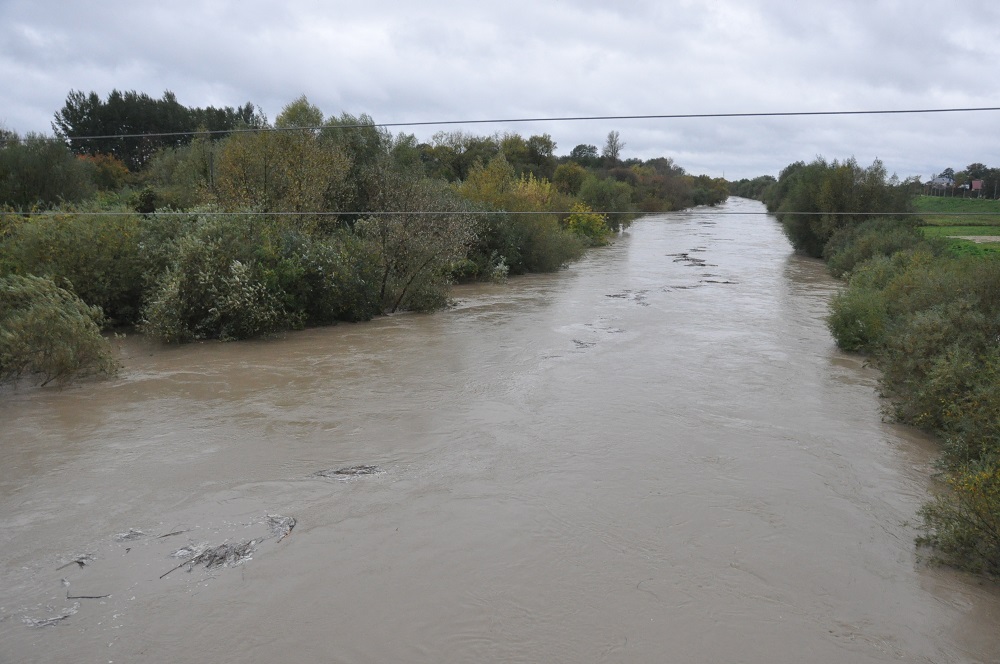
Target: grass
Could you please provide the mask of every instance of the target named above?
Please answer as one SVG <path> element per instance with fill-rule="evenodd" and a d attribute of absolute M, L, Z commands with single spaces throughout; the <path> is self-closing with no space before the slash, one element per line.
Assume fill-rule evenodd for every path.
<path fill-rule="evenodd" d="M 949 244 L 948 249 L 954 255 L 1000 256 L 1000 242 L 982 243 L 956 238 L 951 236 L 1000 236 L 1000 200 L 955 197 L 917 196 L 914 200 L 914 210 L 922 214 L 921 218 L 924 224 L 921 229 L 927 238 L 946 238 Z"/>
<path fill-rule="evenodd" d="M 917 196 L 914 200 L 914 206 L 915 212 L 922 213 L 922 218 L 926 224 L 933 226 L 958 226 L 962 227 L 979 226 L 995 226 L 1000 225 L 1000 200 L 953 197 L 927 196 Z M 966 234 L 992 234 L 990 233 L 962 233 Z"/>
<path fill-rule="evenodd" d="M 932 225 L 922 227 L 923 234 L 928 237 L 967 236 L 1000 236 L 1000 225 L 981 225 L 951 226 L 942 226 Z"/>

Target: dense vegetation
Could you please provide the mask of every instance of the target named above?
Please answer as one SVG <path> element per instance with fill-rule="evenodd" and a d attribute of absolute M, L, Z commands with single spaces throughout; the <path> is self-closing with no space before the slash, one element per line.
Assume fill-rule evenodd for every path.
<path fill-rule="evenodd" d="M 819 161 L 789 165 L 765 197 L 770 209 L 776 211 L 790 239 L 799 250 L 825 258 L 832 273 L 847 279 L 847 287 L 832 300 L 829 328 L 843 349 L 866 352 L 881 371 L 881 384 L 891 414 L 899 421 L 920 427 L 940 436 L 944 443 L 941 461 L 942 492 L 922 510 L 924 534 L 918 542 L 934 548 L 938 558 L 969 570 L 1000 576 L 1000 311 L 1000 261 L 995 253 L 962 251 L 965 243 L 919 227 L 924 223 L 890 213 L 911 210 L 911 185 L 887 177 L 880 163 L 861 169 L 852 160 L 842 164 Z M 938 204 L 919 198 L 918 205 L 933 208 Z"/>
<path fill-rule="evenodd" d="M 603 148 L 582 144 L 561 158 L 550 135 L 438 133 L 428 143 L 408 134 L 393 135 L 366 116 L 326 116 L 303 96 L 289 103 L 271 124 L 251 103 L 238 108 L 184 108 L 169 91 L 160 100 L 135 92 L 113 92 L 106 98 L 74 91 L 54 117 L 55 138 L 0 130 L 0 278 L 45 280 L 3 282 L 32 321 L 61 308 L 72 325 L 51 327 L 52 340 L 37 338 L 44 326 L 9 335 L 15 318 L 4 319 L 4 354 L 0 380 L 28 373 L 59 379 L 81 372 L 110 370 L 106 353 L 84 352 L 98 326 L 130 325 L 166 341 L 246 338 L 305 326 L 357 321 L 400 310 L 426 311 L 443 306 L 453 281 L 502 279 L 511 274 L 556 270 L 591 247 L 605 244 L 638 214 L 722 202 L 727 195 L 724 181 L 687 174 L 670 159 L 622 160 L 623 143 L 618 132 L 610 132 Z M 62 360 L 57 370 L 17 357 L 35 343 L 60 342 L 59 335 L 73 335 L 79 364 Z"/>

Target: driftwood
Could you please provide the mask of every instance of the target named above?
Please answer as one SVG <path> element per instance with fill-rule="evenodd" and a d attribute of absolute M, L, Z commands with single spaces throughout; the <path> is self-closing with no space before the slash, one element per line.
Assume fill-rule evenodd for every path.
<path fill-rule="evenodd" d="M 73 607 L 64 610 L 60 615 L 49 618 L 38 619 L 27 616 L 22 616 L 22 622 L 31 627 L 42 628 L 56 625 L 70 617 L 78 612 L 80 605 L 77 601 Z"/>
<path fill-rule="evenodd" d="M 159 577 L 161 579 L 185 565 L 189 566 L 189 572 L 197 565 L 201 564 L 208 568 L 226 565 L 233 565 L 238 564 L 248 559 L 258 545 L 263 540 L 250 540 L 244 542 L 233 544 L 226 543 L 207 549 L 176 566 Z"/>
<path fill-rule="evenodd" d="M 316 476 L 341 479 L 354 476 L 367 475 L 373 475 L 383 472 L 380 467 L 373 465 L 358 465 L 334 470 L 322 470 L 313 474 Z"/>
<path fill-rule="evenodd" d="M 67 593 L 66 600 L 89 599 L 102 599 L 111 597 L 111 595 L 109 594 L 97 596 L 88 596 L 84 595 L 78 596 L 71 596 Z"/>
<path fill-rule="evenodd" d="M 290 535 L 297 522 L 295 518 L 286 516 L 276 515 L 267 515 L 267 522 L 272 536 L 277 537 L 277 542 L 281 542 L 286 537 Z"/>
<path fill-rule="evenodd" d="M 276 537 L 278 543 L 289 535 L 297 524 L 295 517 L 272 514 L 266 516 L 265 522 L 270 532 L 269 536 L 265 538 L 254 539 L 237 543 L 226 543 L 199 551 L 197 547 L 185 547 L 177 550 L 173 555 L 177 557 L 187 557 L 184 561 L 161 575 L 160 579 L 181 568 L 187 566 L 189 572 L 197 565 L 203 565 L 207 568 L 236 565 L 249 560 L 258 545 L 271 537 Z"/>
<path fill-rule="evenodd" d="M 157 539 L 159 539 L 177 535 L 182 534 L 189 531 L 186 529 L 184 530 L 179 530 L 164 534 L 157 536 Z"/>
<path fill-rule="evenodd" d="M 95 556 L 91 554 L 84 554 L 62 565 L 55 570 L 59 571 L 74 564 L 76 564 L 81 568 L 85 566 L 88 563 L 94 560 Z"/>

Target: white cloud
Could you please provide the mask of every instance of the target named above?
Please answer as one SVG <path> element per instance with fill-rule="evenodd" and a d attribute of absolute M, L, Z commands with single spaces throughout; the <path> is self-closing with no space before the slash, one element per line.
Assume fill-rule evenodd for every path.
<path fill-rule="evenodd" d="M 362 2 L 128 2 L 112 0 L 97 4 L 10 0 L 0 5 L 0 122 L 17 131 L 50 131 L 49 122 L 72 88 L 99 93 L 133 89 L 157 96 L 168 89 L 190 106 L 259 104 L 272 119 L 284 105 L 303 93 L 328 114 L 366 113 L 383 122 L 525 117 L 983 106 L 1000 106 L 1000 87 L 987 70 L 1000 54 L 993 26 L 1000 24 L 1000 7 L 957 8 L 924 1 L 793 2 L 784 0 L 689 2 L 513 1 L 478 3 L 431 0 L 403 5 L 385 0 Z M 480 135 L 506 130 L 553 135 L 563 155 L 579 143 L 601 144 L 609 129 L 619 130 L 627 144 L 624 156 L 670 156 L 690 171 L 738 177 L 777 172 L 791 161 L 856 156 L 863 164 L 877 156 L 900 175 L 923 174 L 980 160 L 996 166 L 995 112 L 963 115 L 829 118 L 598 121 L 464 127 Z M 423 139 L 439 128 L 414 130 Z"/>

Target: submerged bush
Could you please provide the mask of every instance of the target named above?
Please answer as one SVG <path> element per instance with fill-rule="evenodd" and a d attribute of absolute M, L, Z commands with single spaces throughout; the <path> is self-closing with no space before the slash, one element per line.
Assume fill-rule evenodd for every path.
<path fill-rule="evenodd" d="M 921 509 L 925 534 L 917 540 L 919 544 L 933 547 L 942 561 L 970 571 L 995 576 L 1000 575 L 1000 463 L 995 459 L 967 465 L 948 474 L 946 480 L 947 490 Z"/>
<path fill-rule="evenodd" d="M 160 277 L 144 313 L 143 330 L 168 342 L 206 338 L 241 339 L 271 332 L 281 327 L 283 313 L 278 299 L 269 293 L 257 276 L 253 256 L 254 220 L 245 218 L 231 219 L 208 219 L 178 241 L 174 261 Z"/>
<path fill-rule="evenodd" d="M 887 324 L 886 306 L 884 296 L 879 290 L 860 287 L 852 287 L 836 295 L 831 302 L 831 313 L 828 319 L 828 326 L 838 345 L 846 351 L 870 351 L 883 341 Z"/>
<path fill-rule="evenodd" d="M 170 343 L 207 338 L 242 339 L 312 324 L 365 320 L 380 312 L 374 261 L 361 241 L 345 232 L 319 236 L 307 233 L 282 222 L 250 216 L 221 216 L 203 215 L 178 236 L 161 238 L 171 250 L 153 254 L 161 259 L 169 254 L 168 265 L 154 278 L 144 315 L 143 330 Z"/>
<path fill-rule="evenodd" d="M 12 380 L 24 375 L 39 375 L 43 385 L 53 381 L 100 373 L 113 374 L 117 368 L 110 343 L 99 333 L 103 315 L 98 307 L 89 307 L 72 293 L 59 287 L 50 279 L 33 276 L 8 275 L 0 278 L 0 382 Z"/>
<path fill-rule="evenodd" d="M 611 232 L 606 215 L 594 212 L 590 207 L 584 204 L 576 203 L 571 208 L 572 213 L 567 217 L 565 224 L 567 229 L 578 236 L 587 244 L 593 246 L 607 245 Z"/>

